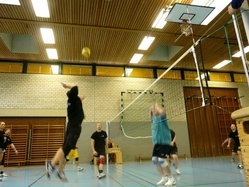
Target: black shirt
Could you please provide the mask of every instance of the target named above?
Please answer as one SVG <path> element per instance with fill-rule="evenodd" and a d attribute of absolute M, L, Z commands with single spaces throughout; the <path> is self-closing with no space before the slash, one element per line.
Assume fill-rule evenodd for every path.
<path fill-rule="evenodd" d="M 5 150 L 8 146 L 8 145 L 12 144 L 12 141 L 10 137 L 8 136 L 6 136 L 6 141 L 4 143 L 4 148 Z"/>
<path fill-rule="evenodd" d="M 91 139 L 92 139 L 96 142 L 94 142 L 94 146 L 95 150 L 99 150 L 105 148 L 105 140 L 107 137 L 107 136 L 106 132 L 102 130 L 103 131 L 97 132 L 99 131 L 96 131 L 92 134 Z"/>
<path fill-rule="evenodd" d="M 170 130 L 172 142 L 175 136 L 175 132 L 171 129 Z M 173 146 L 177 146 L 176 145 L 175 141 Z"/>
<path fill-rule="evenodd" d="M 5 132 L 4 131 L 0 131 L 0 148 L 4 149 L 4 138 Z"/>
<path fill-rule="evenodd" d="M 68 105 L 67 108 L 68 121 L 68 125 L 77 127 L 81 126 L 81 124 L 84 118 L 84 113 L 82 105 L 82 101 L 81 100 L 78 96 L 78 88 L 77 86 L 73 86 L 67 93 L 68 98 L 67 105 Z"/>
<path fill-rule="evenodd" d="M 235 145 L 240 146 L 240 142 L 237 129 L 235 129 L 237 130 L 233 132 L 233 131 L 230 132 L 229 137 L 230 139 L 231 137 L 234 141 Z"/>

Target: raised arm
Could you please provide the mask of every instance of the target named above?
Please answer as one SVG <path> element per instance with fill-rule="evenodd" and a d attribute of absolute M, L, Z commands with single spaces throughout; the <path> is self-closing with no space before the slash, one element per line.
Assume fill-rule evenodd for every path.
<path fill-rule="evenodd" d="M 235 13 L 241 6 L 244 1 L 245 0 L 232 0 L 229 6 L 228 7 L 228 13 L 231 15 Z"/>
<path fill-rule="evenodd" d="M 73 87 L 78 86 L 75 84 L 70 84 L 62 83 L 61 81 L 61 83 L 64 88 L 71 89 Z"/>

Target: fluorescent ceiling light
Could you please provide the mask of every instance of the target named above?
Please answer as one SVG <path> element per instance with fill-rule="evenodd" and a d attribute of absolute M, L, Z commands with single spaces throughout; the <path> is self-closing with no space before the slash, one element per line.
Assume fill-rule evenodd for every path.
<path fill-rule="evenodd" d="M 48 48 L 46 49 L 47 53 L 49 59 L 58 59 L 57 50 L 54 48 Z"/>
<path fill-rule="evenodd" d="M 4 4 L 15 5 L 20 5 L 20 1 L 18 0 L 0 0 L 0 4 Z"/>
<path fill-rule="evenodd" d="M 51 65 L 52 73 L 55 74 L 59 74 L 59 65 Z"/>
<path fill-rule="evenodd" d="M 54 33 L 53 35 L 53 30 L 49 28 L 40 28 L 41 33 L 43 41 L 45 44 L 55 44 Z"/>
<path fill-rule="evenodd" d="M 169 10 L 163 9 L 161 11 L 154 22 L 152 26 L 152 28 L 156 28 L 161 29 L 165 26 L 167 22 L 166 19 L 169 13 Z"/>
<path fill-rule="evenodd" d="M 202 23 L 202 25 L 208 25 L 225 7 L 226 9 L 229 3 L 230 5 L 231 0 L 221 0 L 223 1 L 219 0 L 192 0 L 194 1 L 190 4 L 195 5 L 204 6 L 213 7 L 215 8 Z"/>
<path fill-rule="evenodd" d="M 130 76 L 131 72 L 133 71 L 133 68 L 126 68 L 126 76 Z"/>
<path fill-rule="evenodd" d="M 147 50 L 150 46 L 154 40 L 155 38 L 156 37 L 151 37 L 145 36 L 138 48 L 140 50 Z"/>
<path fill-rule="evenodd" d="M 242 55 L 241 51 L 239 51 L 233 55 L 232 56 L 232 57 L 236 57 L 237 58 L 242 56 Z M 248 53 L 249 51 L 249 46 L 248 46 L 244 48 L 244 53 Z"/>
<path fill-rule="evenodd" d="M 138 63 L 143 56 L 143 54 L 139 54 L 135 53 L 130 61 L 130 63 L 136 63 L 134 64 Z"/>
<path fill-rule="evenodd" d="M 218 64 L 217 65 L 212 68 L 214 69 L 219 69 L 228 64 L 232 61 L 230 60 L 224 60 Z"/>
<path fill-rule="evenodd" d="M 48 6 L 47 0 L 31 0 L 32 2 L 33 7 L 36 15 L 38 17 L 42 17 L 49 18 L 50 16 Z"/>

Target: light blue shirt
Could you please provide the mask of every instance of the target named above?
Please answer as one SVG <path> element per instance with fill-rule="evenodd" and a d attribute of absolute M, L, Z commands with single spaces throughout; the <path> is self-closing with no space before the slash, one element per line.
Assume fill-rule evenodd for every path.
<path fill-rule="evenodd" d="M 151 118 L 152 126 L 151 125 L 152 131 L 152 141 L 155 146 L 155 144 L 166 145 L 170 145 L 171 141 L 171 135 L 168 123 L 166 117 L 166 115 L 160 115 L 156 116 L 152 116 Z"/>

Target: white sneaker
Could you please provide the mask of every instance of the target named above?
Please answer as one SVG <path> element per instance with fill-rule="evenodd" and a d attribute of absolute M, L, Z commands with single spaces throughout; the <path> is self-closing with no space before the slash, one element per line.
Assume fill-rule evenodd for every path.
<path fill-rule="evenodd" d="M 82 171 L 83 169 L 83 168 L 78 166 L 77 169 L 78 171 Z"/>
<path fill-rule="evenodd" d="M 156 183 L 158 184 L 155 185 L 163 185 L 168 181 L 168 177 L 164 176 L 166 177 L 162 177 L 160 181 Z"/>
<path fill-rule="evenodd" d="M 2 173 L 3 178 L 4 177 L 8 177 L 8 175 L 4 173 Z"/>
<path fill-rule="evenodd" d="M 179 169 L 174 170 L 176 171 L 176 174 L 180 175 L 181 173 Z"/>
<path fill-rule="evenodd" d="M 176 179 L 175 181 L 174 177 L 169 177 L 168 180 L 164 185 L 167 186 L 171 186 L 176 184 Z"/>
<path fill-rule="evenodd" d="M 106 177 L 106 174 L 102 173 L 100 173 L 97 177 L 100 179 Z"/>

